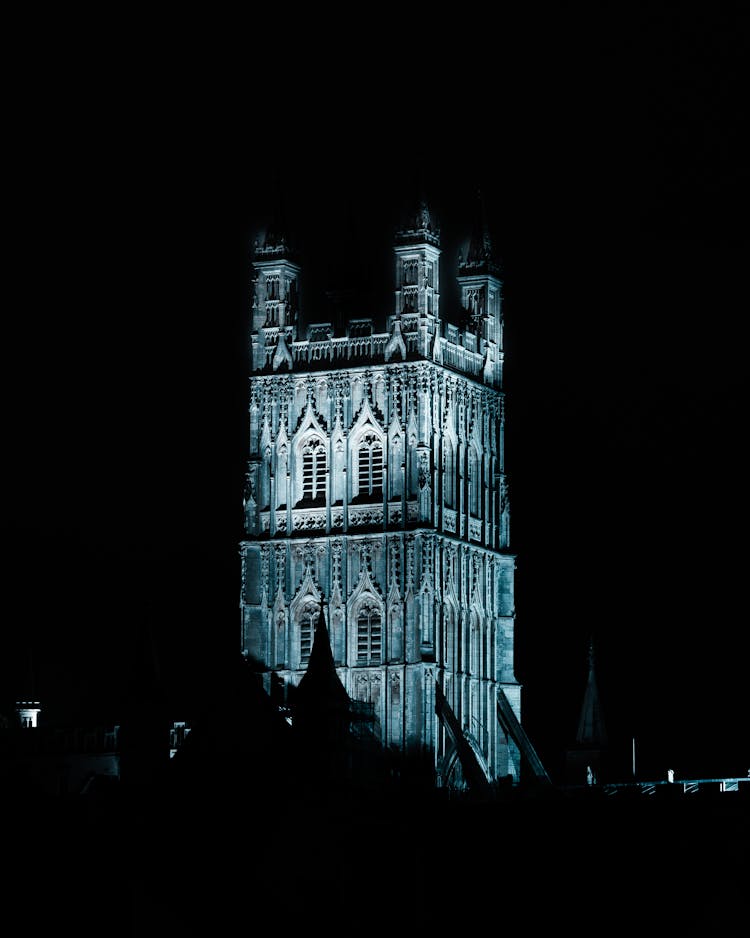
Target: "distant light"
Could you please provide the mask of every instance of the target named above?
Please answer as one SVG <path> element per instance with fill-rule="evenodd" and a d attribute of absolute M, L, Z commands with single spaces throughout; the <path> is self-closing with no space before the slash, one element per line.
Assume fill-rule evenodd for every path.
<path fill-rule="evenodd" d="M 22 727 L 29 728 L 36 728 L 38 724 L 38 715 L 41 709 L 41 705 L 39 701 L 17 701 L 15 705 L 17 713 L 21 722 Z"/>

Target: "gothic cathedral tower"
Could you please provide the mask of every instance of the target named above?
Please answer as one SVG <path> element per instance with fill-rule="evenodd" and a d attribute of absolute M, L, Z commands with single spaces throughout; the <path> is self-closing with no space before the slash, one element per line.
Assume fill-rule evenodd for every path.
<path fill-rule="evenodd" d="M 338 337 L 331 323 L 303 320 L 299 306 L 301 265 L 281 236 L 268 236 L 255 247 L 250 356 L 249 451 L 245 497 L 245 537 L 242 543 L 241 631 L 242 653 L 269 683 L 297 686 L 305 673 L 322 605 L 336 670 L 351 699 L 372 705 L 378 741 L 393 751 L 429 758 L 436 785 L 464 787 L 468 773 L 465 752 L 487 781 L 520 777 L 521 749 L 508 721 L 520 727 L 520 686 L 514 676 L 514 556 L 509 549 L 509 513 L 504 454 L 502 281 L 485 231 L 476 231 L 456 270 L 461 308 L 444 318 L 440 304 L 440 235 L 423 203 L 394 238 L 395 297 L 381 333 L 370 319 L 351 319 Z"/>

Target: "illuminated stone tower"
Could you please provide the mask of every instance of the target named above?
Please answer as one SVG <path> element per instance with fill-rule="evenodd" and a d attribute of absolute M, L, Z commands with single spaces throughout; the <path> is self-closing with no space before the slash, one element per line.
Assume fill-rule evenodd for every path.
<path fill-rule="evenodd" d="M 463 787 L 479 774 L 487 784 L 501 778 L 519 779 L 524 736 L 520 726 L 520 687 L 514 676 L 514 556 L 509 549 L 509 512 L 504 453 L 502 280 L 485 230 L 476 230 L 455 270 L 461 305 L 444 317 L 440 302 L 440 234 L 424 203 L 394 237 L 395 289 L 393 308 L 379 333 L 370 318 L 351 319 L 340 336 L 330 323 L 304 317 L 299 307 L 301 265 L 281 235 L 267 236 L 255 246 L 250 345 L 249 450 L 245 497 L 245 537 L 242 542 L 241 651 L 271 687 L 298 686 L 306 670 L 322 605 L 337 673 L 351 700 L 371 705 L 377 739 L 394 752 L 429 759 L 437 785 Z"/>

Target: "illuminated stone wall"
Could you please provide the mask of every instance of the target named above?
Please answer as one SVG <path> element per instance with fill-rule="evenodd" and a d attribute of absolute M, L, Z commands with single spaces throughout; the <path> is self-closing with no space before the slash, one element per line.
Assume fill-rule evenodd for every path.
<path fill-rule="evenodd" d="M 270 678 L 270 673 L 295 686 L 304 675 L 321 602 L 325 610 L 335 664 L 350 697 L 372 705 L 379 740 L 404 752 L 422 748 L 433 753 L 437 778 L 449 783 L 456 756 L 434 710 L 437 680 L 490 780 L 519 773 L 519 754 L 496 719 L 496 694 L 502 685 L 520 720 L 520 691 L 513 673 L 514 557 L 510 551 L 508 489 L 505 475 L 501 281 L 486 242 L 471 247 L 457 269 L 462 304 L 449 322 L 440 314 L 439 239 L 424 208 L 395 241 L 395 305 L 381 334 L 369 319 L 351 320 L 342 336 L 335 336 L 332 323 L 308 324 L 303 337 L 297 301 L 301 268 L 282 241 L 256 248 L 250 358 L 249 453 L 244 503 L 246 539 L 242 542 L 242 652 Z"/>

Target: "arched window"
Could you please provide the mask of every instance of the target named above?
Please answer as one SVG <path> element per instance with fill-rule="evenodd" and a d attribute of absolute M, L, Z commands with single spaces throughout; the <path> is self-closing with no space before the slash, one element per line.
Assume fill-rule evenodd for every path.
<path fill-rule="evenodd" d="M 358 494 L 360 498 L 382 498 L 383 472 L 383 450 L 381 441 L 375 434 L 369 433 L 360 440 L 358 451 Z"/>
<path fill-rule="evenodd" d="M 319 437 L 313 437 L 305 443 L 302 449 L 302 500 L 306 502 L 325 500 L 326 452 L 324 443 Z"/>
<path fill-rule="evenodd" d="M 365 603 L 360 607 L 357 618 L 357 665 L 369 665 L 380 664 L 382 659 L 382 625 L 379 607 L 371 603 Z"/>
<path fill-rule="evenodd" d="M 319 615 L 319 607 L 314 603 L 310 602 L 305 604 L 301 612 L 299 620 L 300 662 L 301 665 L 306 665 L 309 660 L 310 655 L 314 638 L 315 624 Z"/>

